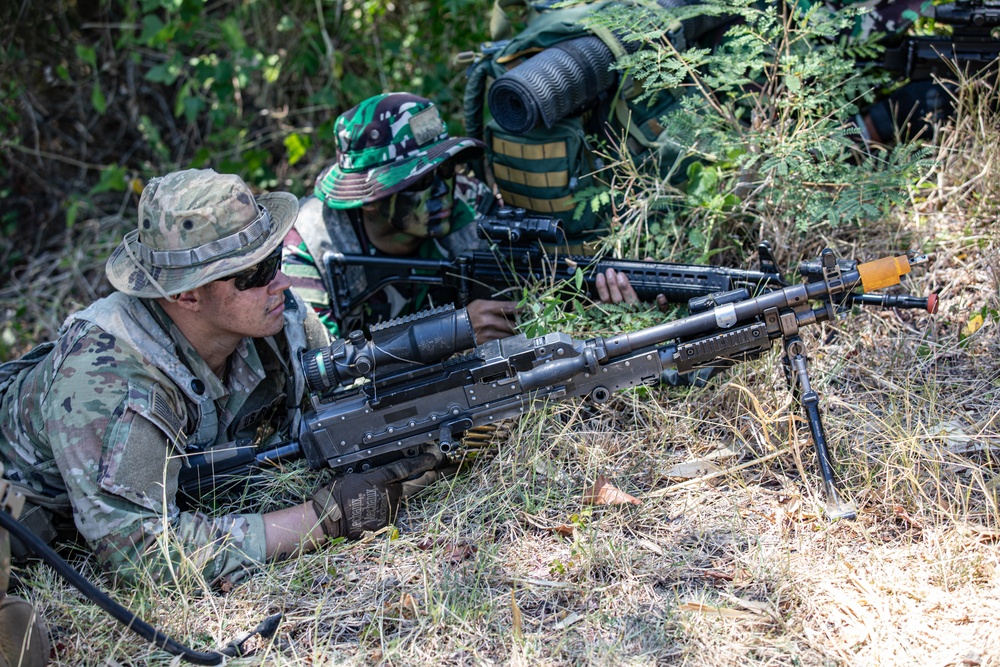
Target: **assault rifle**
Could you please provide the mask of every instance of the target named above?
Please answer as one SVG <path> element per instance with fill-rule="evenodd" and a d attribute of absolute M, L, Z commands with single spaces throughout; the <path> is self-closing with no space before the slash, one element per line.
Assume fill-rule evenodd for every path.
<path fill-rule="evenodd" d="M 565 241 L 561 220 L 555 218 L 530 214 L 519 208 L 503 208 L 494 216 L 485 216 L 477 221 L 479 235 L 490 242 L 492 248 L 463 253 L 450 260 L 421 259 L 328 252 L 323 256 L 325 284 L 334 317 L 339 322 L 387 286 L 399 283 L 423 284 L 451 289 L 452 302 L 463 307 L 476 298 L 491 298 L 513 287 L 531 284 L 538 280 L 561 281 L 582 273 L 584 286 L 591 297 L 597 298 L 596 277 L 610 268 L 626 273 L 639 298 L 650 302 L 662 293 L 670 303 L 685 303 L 692 299 L 744 287 L 752 293 L 788 285 L 778 271 L 769 246 L 766 242 L 758 247 L 761 269 L 757 271 L 711 266 L 575 255 L 560 253 L 558 249 Z M 362 292 L 352 293 L 349 267 L 363 267 L 367 286 Z"/>
<path fill-rule="evenodd" d="M 478 234 L 492 243 L 491 249 L 464 253 L 450 260 L 434 260 L 328 252 L 321 258 L 326 266 L 325 285 L 335 319 L 340 321 L 387 286 L 399 283 L 412 283 L 444 287 L 453 290 L 453 303 L 463 307 L 475 298 L 492 298 L 513 286 L 530 284 L 538 280 L 568 280 L 582 273 L 582 284 L 592 298 L 597 298 L 596 277 L 610 268 L 626 273 L 639 298 L 651 302 L 662 293 L 670 303 L 686 303 L 692 313 L 715 307 L 719 294 L 730 294 L 743 288 L 750 295 L 789 286 L 778 269 L 769 242 L 758 244 L 759 271 L 713 266 L 563 254 L 545 247 L 565 243 L 562 222 L 556 218 L 529 214 L 522 208 L 503 208 L 494 216 L 485 216 L 478 221 Z M 912 300 L 907 296 L 885 296 L 850 294 L 848 298 L 865 304 L 902 308 L 927 308 L 927 299 Z M 352 294 L 347 268 L 363 266 L 368 285 L 361 293 Z M 822 277 L 820 262 L 814 261 L 800 264 L 799 273 L 804 280 L 813 281 Z M 849 261 L 841 261 L 845 269 L 854 265 Z M 931 295 L 931 305 L 936 304 L 936 297 Z"/>
<path fill-rule="evenodd" d="M 951 26 L 953 35 L 946 36 L 907 35 L 895 42 L 888 42 L 878 66 L 913 81 L 929 80 L 936 76 L 951 77 L 954 68 L 973 74 L 991 66 L 995 67 L 1000 53 L 1000 0 L 956 0 L 952 3 L 932 6 L 929 15 L 936 23 Z"/>
<path fill-rule="evenodd" d="M 818 456 L 828 515 L 832 518 L 854 517 L 854 508 L 840 499 L 820 414 L 818 393 L 811 386 L 807 368 L 807 345 L 799 336 L 800 329 L 834 319 L 851 306 L 856 288 L 879 289 L 898 284 L 914 259 L 904 255 L 865 263 L 839 260 L 827 249 L 811 268 L 813 280 L 772 290 L 752 297 L 744 287 L 714 299 L 714 306 L 693 315 L 634 332 L 581 341 L 557 332 L 529 339 L 522 334 L 476 346 L 466 312 L 443 307 L 372 328 L 369 337 L 357 330 L 346 339 L 301 354 L 313 410 L 303 418 L 297 441 L 261 453 L 245 447 L 243 454 L 199 455 L 183 473 L 182 488 L 197 487 L 199 481 L 214 483 L 227 476 L 242 480 L 253 466 L 304 456 L 312 469 L 330 468 L 342 472 L 361 471 L 428 450 L 455 457 L 460 451 L 460 433 L 522 414 L 543 403 L 579 397 L 600 404 L 621 388 L 657 384 L 664 370 L 688 371 L 715 366 L 726 366 L 763 355 L 780 339 L 788 378 L 804 410 Z M 881 300 L 877 297 L 856 302 L 889 307 L 931 307 L 928 300 L 911 297 L 910 305 Z"/>

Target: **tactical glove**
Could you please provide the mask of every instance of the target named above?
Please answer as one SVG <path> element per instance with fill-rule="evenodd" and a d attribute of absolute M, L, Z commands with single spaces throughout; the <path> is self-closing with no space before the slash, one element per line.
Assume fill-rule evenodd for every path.
<path fill-rule="evenodd" d="M 352 539 L 357 539 L 366 531 L 374 531 L 387 525 L 394 520 L 403 492 L 403 481 L 413 476 L 433 469 L 439 462 L 433 454 L 423 454 L 418 457 L 403 459 L 367 472 L 346 474 L 321 487 L 312 496 L 313 507 L 327 537 L 332 538 L 343 536 Z"/>

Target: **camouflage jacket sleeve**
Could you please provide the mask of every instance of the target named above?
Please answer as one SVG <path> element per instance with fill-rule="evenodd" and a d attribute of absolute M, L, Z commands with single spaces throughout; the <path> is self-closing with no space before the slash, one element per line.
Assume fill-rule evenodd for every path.
<path fill-rule="evenodd" d="M 246 569 L 264 561 L 265 551 L 263 516 L 256 514 L 240 514 L 212 517 L 196 512 L 180 512 L 176 503 L 177 479 L 181 464 L 179 452 L 188 415 L 184 399 L 171 381 L 147 365 L 133 349 L 120 345 L 114 337 L 93 328 L 76 337 L 71 352 L 53 369 L 47 396 L 38 396 L 39 431 L 45 433 L 73 508 L 76 525 L 107 571 L 134 582 L 150 576 L 155 580 L 178 578 L 197 570 L 207 583 L 239 578 Z"/>
<path fill-rule="evenodd" d="M 307 305 L 312 308 L 329 332 L 332 338 L 336 338 L 340 333 L 321 274 L 314 259 L 298 231 L 294 227 L 285 238 L 282 262 L 282 270 L 292 283 L 292 288 Z"/>

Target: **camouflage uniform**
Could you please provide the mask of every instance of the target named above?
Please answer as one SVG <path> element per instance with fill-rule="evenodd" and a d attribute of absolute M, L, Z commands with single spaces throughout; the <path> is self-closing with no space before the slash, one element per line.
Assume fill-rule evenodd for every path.
<path fill-rule="evenodd" d="M 324 280 L 327 268 L 315 259 L 330 250 L 351 254 L 382 254 L 368 240 L 358 210 L 361 206 L 397 194 L 450 159 L 467 159 L 480 153 L 484 145 L 473 139 L 450 137 L 436 107 L 428 100 L 401 92 L 371 97 L 339 117 L 335 125 L 338 142 L 338 160 L 318 177 L 314 194 L 301 200 L 295 227 L 286 239 L 283 271 L 292 281 L 294 290 L 319 313 L 321 319 L 335 335 L 367 323 L 397 317 L 411 310 L 435 304 L 435 291 L 419 286 L 392 286 L 384 289 L 366 304 L 366 312 L 353 312 L 342 322 L 334 321 Z M 411 256 L 423 259 L 442 259 L 483 246 L 472 223 L 479 215 L 491 213 L 498 203 L 486 184 L 466 174 L 457 173 L 449 186 L 452 203 L 448 222 L 449 232 L 439 238 L 426 238 Z M 361 295 L 368 286 L 362 267 L 348 267 L 347 277 L 352 295 Z"/>
<path fill-rule="evenodd" d="M 235 577 L 265 559 L 264 521 L 259 513 L 211 517 L 199 512 L 181 512 L 177 503 L 177 483 L 184 456 L 244 438 L 278 437 L 297 427 L 304 385 L 297 364 L 297 352 L 327 339 L 306 339 L 306 307 L 287 290 L 284 330 L 271 338 L 243 339 L 230 357 L 226 381 L 219 380 L 152 296 L 176 294 L 247 268 L 272 252 L 291 226 L 297 209 L 295 197 L 280 192 L 254 199 L 240 179 L 207 171 L 188 171 L 153 180 L 142 194 L 138 234 L 130 233 L 108 261 L 108 277 L 119 291 L 67 319 L 55 344 L 42 348 L 39 357 L 16 368 L 0 398 L 0 461 L 7 466 L 6 477 L 33 501 L 58 517 L 70 517 L 108 572 L 134 580 L 137 566 L 165 578 L 182 555 L 197 564 L 208 582 Z M 148 203 L 156 195 L 162 207 L 159 211 Z M 231 233 L 240 220 L 254 220 Z"/>

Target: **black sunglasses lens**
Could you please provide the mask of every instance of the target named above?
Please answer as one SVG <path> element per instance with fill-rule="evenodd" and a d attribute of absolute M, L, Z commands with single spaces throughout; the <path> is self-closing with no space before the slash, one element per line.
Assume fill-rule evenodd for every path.
<path fill-rule="evenodd" d="M 419 179 L 402 190 L 405 192 L 419 192 L 430 188 L 434 180 L 434 172 L 432 171 L 425 174 Z"/>
<path fill-rule="evenodd" d="M 237 290 L 243 291 L 267 285 L 273 280 L 277 273 L 281 259 L 281 247 L 279 246 L 273 253 L 253 267 L 236 275 L 234 285 Z"/>

